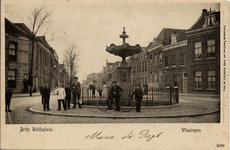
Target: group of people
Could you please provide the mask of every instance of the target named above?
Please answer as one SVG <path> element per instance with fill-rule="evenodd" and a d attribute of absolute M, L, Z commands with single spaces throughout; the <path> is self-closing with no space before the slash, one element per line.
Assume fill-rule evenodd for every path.
<path fill-rule="evenodd" d="M 120 97 L 122 92 L 122 88 L 121 87 L 117 85 L 116 81 L 113 81 L 112 84 L 112 86 L 109 86 L 107 91 L 109 92 L 106 92 L 106 86 L 103 86 L 103 93 L 107 93 L 108 97 L 107 96 L 108 104 L 108 109 L 110 109 L 111 111 L 112 107 L 113 100 L 114 98 L 116 103 L 116 107 L 115 111 L 120 111 Z M 141 106 L 141 102 L 143 98 L 144 93 L 143 92 L 141 88 L 139 87 L 141 86 L 137 84 L 134 91 L 130 97 L 131 99 L 135 94 L 136 104 L 136 112 L 141 112 L 140 110 Z"/>
<path fill-rule="evenodd" d="M 63 105 L 64 110 L 71 109 L 70 107 L 71 93 L 72 93 L 73 98 L 72 98 L 74 107 L 73 105 L 72 109 L 75 109 L 76 107 L 76 100 L 78 100 L 78 104 L 79 108 L 83 108 L 81 106 L 80 95 L 81 97 L 81 86 L 79 82 L 78 81 L 78 77 L 75 77 L 74 80 L 74 82 L 70 88 L 70 83 L 67 83 L 65 89 L 62 83 L 60 83 L 58 88 L 55 89 L 54 94 L 58 95 L 57 98 L 58 103 L 58 107 L 57 111 L 60 111 L 61 109 L 61 102 Z M 49 83 L 46 83 L 45 86 L 43 82 L 41 89 L 40 87 L 40 94 L 42 95 L 42 99 L 43 109 L 44 111 L 49 110 L 50 110 L 49 105 L 50 107 L 50 96 L 51 90 L 49 86 Z"/>

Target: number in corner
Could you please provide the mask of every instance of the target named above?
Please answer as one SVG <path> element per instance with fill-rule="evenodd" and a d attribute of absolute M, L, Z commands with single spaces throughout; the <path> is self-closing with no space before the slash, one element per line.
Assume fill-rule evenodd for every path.
<path fill-rule="evenodd" d="M 225 144 L 216 144 L 217 147 L 225 147 Z"/>

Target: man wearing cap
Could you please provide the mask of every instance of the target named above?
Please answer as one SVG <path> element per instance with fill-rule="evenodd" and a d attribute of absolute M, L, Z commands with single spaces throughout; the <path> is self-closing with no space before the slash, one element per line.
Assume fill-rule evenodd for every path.
<path fill-rule="evenodd" d="M 112 97 L 115 98 L 116 103 L 116 107 L 115 111 L 120 111 L 120 97 L 122 90 L 122 88 L 116 84 L 116 81 L 113 81 L 111 91 Z"/>
<path fill-rule="evenodd" d="M 74 82 L 72 86 L 72 91 L 74 104 L 73 109 L 76 108 L 76 97 L 78 97 L 78 104 L 79 108 L 81 108 L 81 104 L 79 102 L 80 97 L 81 93 L 81 86 L 79 82 L 78 81 L 78 77 L 75 77 L 74 80 Z"/>
<path fill-rule="evenodd" d="M 43 108 L 45 112 L 47 110 L 45 109 L 50 110 L 49 106 L 50 100 L 50 96 L 51 90 L 49 86 L 49 84 L 50 83 L 46 82 L 46 85 L 42 92 L 43 92 L 43 99 L 44 97 L 43 102 Z"/>
<path fill-rule="evenodd" d="M 136 112 L 142 112 L 140 110 L 142 98 L 143 98 L 143 92 L 138 84 L 137 83 L 135 90 L 131 96 L 132 98 L 134 94 L 135 96 L 135 98 L 137 102 L 136 103 Z"/>

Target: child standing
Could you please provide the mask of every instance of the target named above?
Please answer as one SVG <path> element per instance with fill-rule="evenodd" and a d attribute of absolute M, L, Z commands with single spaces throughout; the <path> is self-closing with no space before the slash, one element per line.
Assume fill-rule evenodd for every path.
<path fill-rule="evenodd" d="M 8 112 L 6 111 L 11 112 L 12 112 L 10 109 L 10 104 L 12 96 L 12 92 L 10 91 L 9 87 L 6 88 L 5 99 L 5 108 L 6 106 L 5 111 Z M 7 110 L 7 108 L 8 108 L 8 109 Z"/>
<path fill-rule="evenodd" d="M 58 99 L 57 97 L 58 101 L 58 107 L 57 111 L 60 111 L 61 109 L 61 102 L 62 102 L 64 110 L 66 110 L 65 101 L 64 102 L 66 95 L 64 87 L 63 89 L 63 85 L 61 82 L 58 89 L 57 87 L 56 91 L 55 89 L 55 94 L 58 95 Z"/>

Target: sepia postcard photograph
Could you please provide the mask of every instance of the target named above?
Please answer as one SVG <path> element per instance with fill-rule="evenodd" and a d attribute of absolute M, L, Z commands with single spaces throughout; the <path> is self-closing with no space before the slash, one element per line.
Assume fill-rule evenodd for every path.
<path fill-rule="evenodd" d="M 85 1 L 77 0 L 3 0 L 1 4 L 1 141 L 1 149 L 139 149 L 192 149 L 196 150 L 211 149 L 229 149 L 229 1 L 165 1 L 117 0 L 89 0 Z"/>

